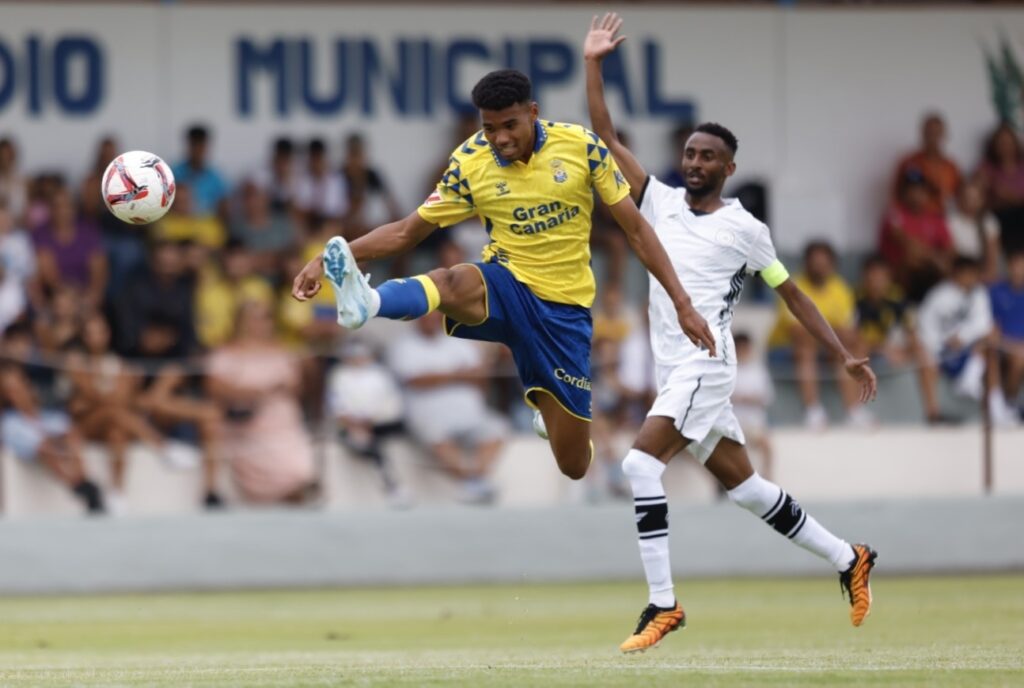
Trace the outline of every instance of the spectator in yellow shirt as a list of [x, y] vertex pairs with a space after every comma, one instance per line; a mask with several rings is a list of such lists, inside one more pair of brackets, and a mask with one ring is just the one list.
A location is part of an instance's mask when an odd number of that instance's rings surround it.
[[[816, 240], [805, 247], [803, 272], [794, 278], [795, 283], [811, 300], [848, 349], [855, 350], [857, 338], [855, 327], [856, 300], [853, 290], [836, 271], [837, 258], [834, 248], [826, 242]], [[805, 425], [819, 430], [827, 425], [828, 417], [820, 400], [818, 369], [819, 357], [823, 354], [814, 338], [789, 312], [780, 301], [776, 323], [769, 339], [769, 346], [776, 349], [791, 347], [800, 393], [805, 409]], [[870, 425], [873, 421], [869, 412], [858, 403], [858, 391], [853, 380], [839, 370], [836, 378], [850, 424], [858, 426]], [[842, 363], [829, 361], [841, 367]]]

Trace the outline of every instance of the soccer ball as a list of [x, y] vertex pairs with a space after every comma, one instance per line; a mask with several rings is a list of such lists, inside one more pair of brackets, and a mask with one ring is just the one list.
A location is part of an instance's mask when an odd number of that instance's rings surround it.
[[130, 151], [119, 155], [109, 164], [103, 175], [101, 191], [105, 204], [114, 216], [126, 223], [140, 225], [151, 223], [161, 218], [169, 209], [173, 203], [175, 195], [175, 182], [170, 168], [159, 156], [143, 151]]

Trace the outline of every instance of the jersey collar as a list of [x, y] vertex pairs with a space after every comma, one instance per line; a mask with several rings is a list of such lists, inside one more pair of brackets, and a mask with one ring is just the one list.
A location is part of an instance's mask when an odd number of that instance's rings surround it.
[[[538, 153], [546, 142], [548, 135], [546, 128], [542, 126], [539, 119], [534, 123], [535, 131], [535, 141], [533, 149], [533, 153]], [[489, 144], [490, 150], [495, 161], [499, 167], [508, 167], [515, 162], [506, 159], [498, 153], [494, 146]]]

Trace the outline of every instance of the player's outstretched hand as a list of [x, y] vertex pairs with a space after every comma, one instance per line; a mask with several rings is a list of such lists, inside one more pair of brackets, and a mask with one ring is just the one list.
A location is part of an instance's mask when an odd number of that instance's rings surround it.
[[711, 358], [717, 355], [715, 339], [705, 319], [690, 305], [689, 307], [677, 311], [678, 319], [684, 333], [697, 348], [707, 349]]
[[584, 59], [600, 60], [615, 50], [627, 38], [623, 36], [616, 36], [623, 23], [622, 18], [616, 13], [607, 13], [601, 19], [596, 16], [592, 18], [591, 26], [584, 43]]
[[303, 302], [314, 297], [320, 290], [322, 285], [321, 280], [324, 273], [323, 267], [322, 256], [318, 255], [306, 265], [294, 279], [292, 291], [292, 297], [299, 301]]
[[877, 391], [877, 382], [876, 377], [869, 364], [869, 358], [863, 358], [859, 359], [849, 358], [844, 363], [845, 370], [860, 384], [860, 402], [865, 403], [875, 399]]

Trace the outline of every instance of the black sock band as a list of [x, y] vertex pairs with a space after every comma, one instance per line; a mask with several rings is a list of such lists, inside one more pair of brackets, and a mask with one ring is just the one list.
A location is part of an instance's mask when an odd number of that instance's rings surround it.
[[790, 538], [795, 536], [803, 526], [806, 520], [806, 515], [799, 503], [786, 493], [782, 491], [774, 507], [766, 514], [762, 518], [778, 532]]
[[634, 500], [637, 525], [640, 540], [661, 537], [666, 537], [668, 533], [668, 510], [665, 496], [650, 498], [638, 498]]

